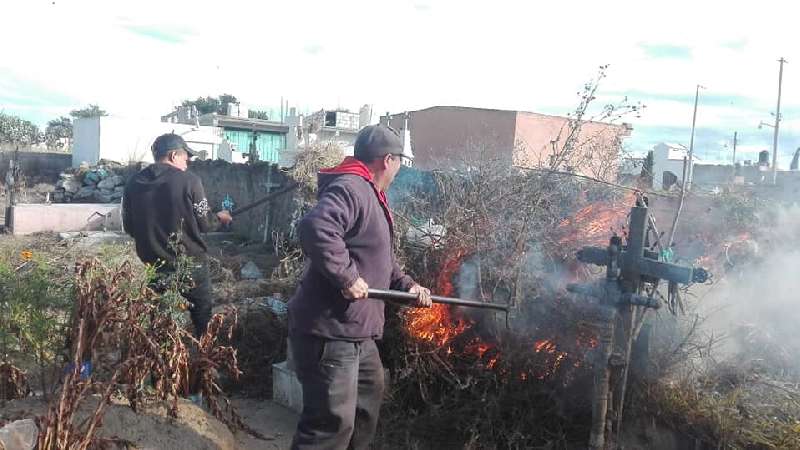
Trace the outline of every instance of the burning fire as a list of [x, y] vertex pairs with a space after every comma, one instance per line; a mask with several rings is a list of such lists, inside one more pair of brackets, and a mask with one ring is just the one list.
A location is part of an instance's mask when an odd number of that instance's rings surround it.
[[603, 245], [607, 243], [610, 233], [622, 230], [626, 227], [627, 215], [636, 197], [636, 193], [632, 191], [617, 202], [599, 202], [593, 203], [579, 210], [573, 217], [565, 219], [560, 223], [558, 228], [563, 231], [559, 240], [559, 244], [569, 246], [577, 243], [583, 245]]
[[556, 347], [554, 343], [548, 340], [542, 340], [534, 343], [534, 350], [538, 353], [544, 351], [548, 353], [553, 353], [556, 351]]
[[451, 314], [446, 305], [438, 304], [434, 304], [431, 308], [424, 310], [414, 310], [408, 312], [408, 328], [412, 335], [421, 340], [431, 342], [435, 344], [439, 347], [446, 345], [452, 338], [461, 334], [470, 327], [473, 323], [458, 319], [451, 321]]
[[[452, 341], [474, 325], [473, 321], [456, 317], [446, 305], [435, 304], [430, 309], [411, 309], [406, 311], [406, 320], [407, 328], [411, 335], [421, 341], [431, 343], [444, 352], [448, 357], [455, 353], [475, 358], [475, 364], [488, 370], [496, 371], [502, 376], [512, 376], [523, 382], [531, 380], [545, 380], [554, 377], [570, 354], [558, 348], [555, 339], [547, 339], [532, 341], [530, 348], [539, 356], [530, 361], [534, 364], [519, 372], [508, 372], [508, 367], [501, 363], [501, 354], [494, 343], [486, 342], [476, 336], [464, 345]], [[436, 282], [439, 292], [446, 296], [452, 296], [456, 293], [453, 285], [452, 279], [466, 255], [464, 250], [453, 253], [443, 265]], [[588, 334], [577, 336], [577, 347], [586, 349], [595, 347], [597, 343], [594, 337]], [[574, 363], [575, 367], [580, 367], [580, 358]]]
[[489, 352], [496, 347], [492, 344], [484, 342], [477, 338], [476, 338], [465, 348], [465, 352], [477, 356], [479, 361], [484, 360], [484, 356], [487, 356], [486, 361], [484, 364], [486, 368], [493, 369], [498, 361], [500, 355], [499, 352]]
[[[695, 259], [694, 265], [708, 269], [712, 272], [723, 272], [726, 270], [725, 265], [732, 267], [745, 262], [759, 253], [759, 246], [757, 241], [747, 232], [743, 232], [738, 234], [730, 236], [721, 236], [710, 233], [702, 234], [697, 237], [703, 249], [703, 254]], [[690, 241], [690, 245], [696, 243]]]
[[[447, 346], [446, 351], [449, 356], [453, 353], [452, 345], [449, 345], [454, 338], [460, 335], [473, 326], [474, 322], [468, 319], [455, 317], [447, 305], [439, 304], [434, 304], [430, 309], [413, 309], [408, 311], [406, 316], [408, 329], [411, 335], [422, 341], [430, 342], [440, 348]], [[448, 260], [444, 263], [436, 281], [437, 290], [445, 296], [452, 296], [456, 293], [452, 280], [466, 255], [466, 251], [462, 249], [452, 254]], [[500, 356], [498, 352], [493, 352], [495, 345], [475, 338], [463, 348], [464, 353], [477, 356], [478, 360], [488, 369], [494, 369]]]
[[[473, 322], [453, 317], [449, 308], [442, 304], [434, 304], [430, 309], [412, 309], [407, 312], [407, 324], [411, 335], [421, 340], [433, 343], [439, 347], [446, 345], [455, 337], [461, 334], [472, 326]], [[452, 278], [460, 267], [460, 264], [467, 252], [462, 249], [454, 253], [443, 265], [438, 277], [436, 285], [443, 296], [452, 296], [455, 291], [452, 282]]]

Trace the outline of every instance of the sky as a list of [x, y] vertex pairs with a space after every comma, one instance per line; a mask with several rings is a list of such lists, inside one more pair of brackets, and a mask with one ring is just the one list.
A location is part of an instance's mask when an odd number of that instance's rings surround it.
[[758, 151], [772, 148], [773, 127], [758, 128], [760, 121], [774, 123], [778, 86], [779, 57], [789, 60], [784, 67], [778, 166], [786, 167], [800, 142], [800, 48], [795, 17], [789, 10], [790, 2], [634, 1], [573, 1], [569, 2], [440, 0], [295, 0], [283, 2], [230, 0], [213, 2], [174, 0], [0, 0], [0, 110], [41, 124], [91, 102], [117, 116], [158, 120], [184, 99], [229, 92], [253, 108], [277, 108], [282, 97], [302, 111], [372, 105], [375, 116], [438, 105], [454, 105], [530, 111], [563, 115], [575, 109], [582, 85], [596, 76], [599, 65], [609, 65], [592, 108], [626, 99], [646, 105], [641, 118], [625, 118], [635, 128], [625, 147], [633, 153], [643, 153], [661, 141], [689, 145], [696, 86], [700, 85], [694, 149], [705, 160], [731, 160], [733, 133], [738, 132], [737, 160], [756, 159]]

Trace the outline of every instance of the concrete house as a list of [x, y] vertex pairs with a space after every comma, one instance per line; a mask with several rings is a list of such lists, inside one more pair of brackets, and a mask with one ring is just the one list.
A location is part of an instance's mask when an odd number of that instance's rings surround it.
[[287, 148], [287, 135], [290, 129], [289, 125], [281, 121], [256, 119], [248, 117], [248, 109], [239, 104], [227, 104], [227, 114], [210, 113], [199, 115], [192, 108], [181, 106], [176, 108], [173, 112], [161, 117], [161, 122], [214, 127], [221, 130], [221, 135], [227, 146], [222, 149], [222, 158], [231, 162], [242, 162], [246, 161], [251, 150], [254, 150], [258, 160], [276, 163], [280, 161], [282, 152]]
[[201, 159], [217, 159], [222, 142], [221, 129], [211, 126], [195, 126], [186, 124], [161, 122], [154, 120], [140, 120], [111, 116], [83, 118], [74, 120], [73, 137], [72, 167], [78, 167], [82, 163], [95, 164], [101, 159], [123, 163], [142, 161], [152, 162], [151, 146], [156, 137], [165, 133], [175, 133], [181, 135], [191, 147], [201, 153]]
[[[429, 108], [381, 117], [381, 123], [389, 125], [402, 132], [409, 131], [411, 147], [415, 156], [414, 167], [425, 170], [460, 168], [468, 166], [476, 151], [511, 167], [530, 168], [552, 167], [553, 155], [561, 149], [569, 133], [569, 118], [528, 112], [452, 106], [435, 106]], [[628, 123], [620, 125], [596, 122], [584, 122], [574, 139], [575, 157], [571, 161], [574, 165], [566, 164], [560, 165], [559, 169], [602, 178], [614, 178], [619, 167], [618, 155], [624, 138], [630, 135], [632, 128]]]

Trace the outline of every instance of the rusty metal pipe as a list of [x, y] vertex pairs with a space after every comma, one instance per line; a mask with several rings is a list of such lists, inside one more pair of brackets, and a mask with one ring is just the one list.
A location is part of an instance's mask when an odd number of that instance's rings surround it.
[[[493, 303], [487, 303], [479, 301], [431, 295], [432, 303], [437, 303], [477, 308], [492, 309], [502, 311], [507, 313], [510, 306]], [[387, 300], [406, 304], [417, 301], [417, 294], [407, 292], [392, 290], [377, 289], [369, 288], [367, 297], [376, 299]]]

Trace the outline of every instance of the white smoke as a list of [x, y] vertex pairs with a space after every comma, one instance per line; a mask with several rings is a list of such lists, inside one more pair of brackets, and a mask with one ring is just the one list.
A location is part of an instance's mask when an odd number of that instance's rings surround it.
[[778, 209], [771, 217], [761, 217], [762, 226], [752, 234], [751, 238], [757, 245], [739, 243], [737, 248], [731, 247], [728, 270], [723, 274], [716, 274], [717, 282], [699, 297], [698, 312], [707, 318], [704, 328], [707, 333], [725, 337], [721, 347], [723, 357], [739, 359], [738, 363], [744, 365], [753, 364], [771, 371], [800, 373], [800, 233], [800, 207]]

